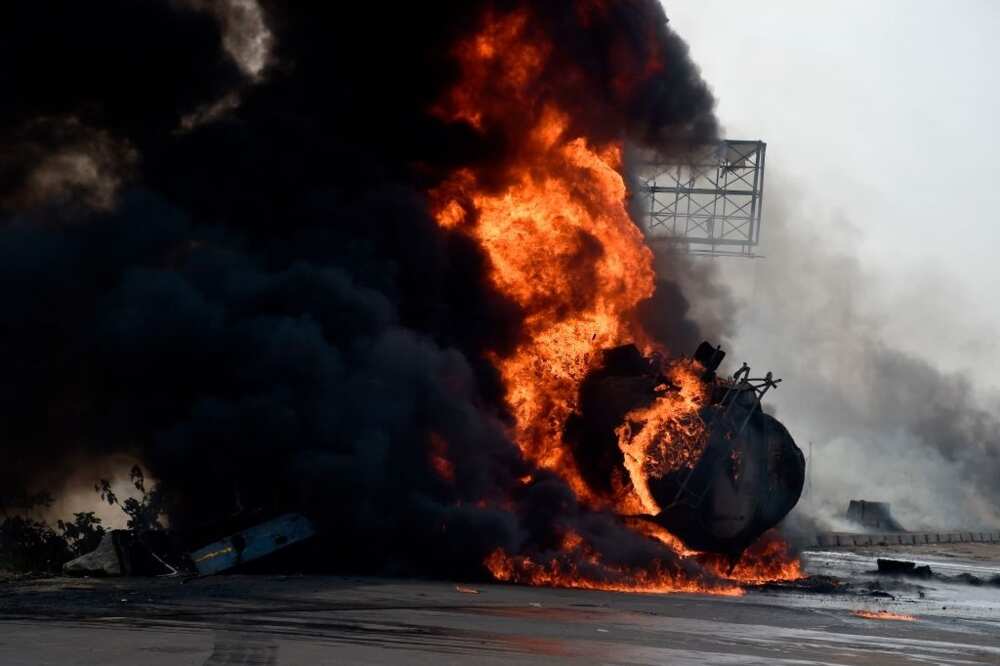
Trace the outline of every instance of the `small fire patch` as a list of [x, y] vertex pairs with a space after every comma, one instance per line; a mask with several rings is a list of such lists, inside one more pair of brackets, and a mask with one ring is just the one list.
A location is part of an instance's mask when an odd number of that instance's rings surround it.
[[878, 611], [860, 610], [856, 610], [851, 612], [855, 616], [867, 619], [899, 621], [915, 621], [917, 617], [910, 615], [896, 613], [882, 610]]

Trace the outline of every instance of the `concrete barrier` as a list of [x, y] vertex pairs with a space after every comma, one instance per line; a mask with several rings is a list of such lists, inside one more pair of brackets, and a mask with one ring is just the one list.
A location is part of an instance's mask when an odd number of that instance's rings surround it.
[[817, 546], [824, 547], [888, 546], [959, 543], [1000, 543], [1000, 531], [976, 532], [957, 532], [921, 532], [881, 533], [873, 534], [830, 532], [817, 534], [815, 541]]

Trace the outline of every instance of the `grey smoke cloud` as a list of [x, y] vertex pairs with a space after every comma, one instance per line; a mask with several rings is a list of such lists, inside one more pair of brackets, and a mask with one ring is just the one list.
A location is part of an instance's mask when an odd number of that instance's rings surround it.
[[0, 208], [24, 210], [52, 204], [69, 207], [80, 206], [109, 211], [116, 204], [118, 191], [135, 169], [138, 155], [130, 143], [106, 130], [88, 125], [72, 114], [35, 117], [17, 129], [5, 132], [4, 156], [0, 158], [0, 174], [10, 175], [9, 184], [0, 188]]
[[263, 9], [257, 0], [185, 0], [185, 4], [193, 8], [211, 13], [218, 19], [223, 29], [222, 44], [224, 48], [246, 74], [254, 78], [260, 77], [270, 61], [275, 37], [266, 22]]
[[[919, 298], [909, 295], [894, 307], [897, 280], [888, 280], [874, 267], [857, 258], [863, 237], [842, 213], [821, 214], [778, 173], [771, 173], [762, 251], [767, 258], [753, 262], [716, 262], [738, 305], [729, 344], [735, 364], [744, 358], [759, 367], [767, 366], [786, 380], [769, 400], [805, 451], [812, 441], [811, 485], [797, 510], [827, 527], [836, 528], [850, 498], [890, 501], [899, 520], [908, 528], [958, 528], [1000, 524], [1000, 403], [969, 376], [934, 355], [915, 351], [928, 336], [916, 328], [912, 341], [897, 321], [901, 318], [915, 326], [943, 328], [939, 319], [954, 314], [947, 279], [936, 285], [917, 272], [911, 278], [920, 288]], [[961, 329], [962, 321], [951, 321], [951, 330]], [[954, 355], [954, 350], [944, 347], [941, 356]]]

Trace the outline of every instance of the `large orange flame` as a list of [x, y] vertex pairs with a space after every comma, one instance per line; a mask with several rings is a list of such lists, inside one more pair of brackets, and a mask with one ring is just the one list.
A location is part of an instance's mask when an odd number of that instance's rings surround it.
[[696, 464], [705, 448], [707, 433], [697, 411], [705, 404], [707, 389], [690, 362], [676, 362], [669, 370], [669, 377], [678, 390], [670, 390], [665, 386], [658, 387], [659, 396], [651, 405], [633, 410], [627, 415], [624, 423], [616, 430], [626, 469], [644, 512], [653, 515], [659, 513], [661, 509], [650, 493], [647, 479], [662, 477], [669, 472]]
[[[559, 473], [581, 498], [597, 505], [609, 500], [595, 496], [580, 476], [562, 441], [562, 429], [576, 406], [578, 387], [604, 349], [646, 338], [630, 316], [637, 304], [654, 292], [653, 258], [626, 209], [626, 187], [621, 174], [620, 145], [593, 146], [583, 137], [567, 136], [568, 115], [550, 105], [541, 107], [532, 126], [524, 128], [517, 157], [506, 170], [503, 190], [489, 191], [474, 171], [460, 170], [432, 194], [440, 225], [460, 228], [476, 238], [491, 260], [493, 284], [520, 305], [525, 313], [523, 340], [513, 355], [494, 359], [507, 389], [507, 399], [517, 423], [515, 439], [526, 458], [539, 467]], [[462, 82], [437, 112], [479, 126], [493, 107], [520, 103], [550, 47], [522, 39], [527, 14], [521, 12], [490, 22], [481, 34], [458, 46], [463, 72]], [[626, 491], [614, 504], [640, 511], [642, 504], [633, 491]], [[502, 104], [494, 98], [499, 89], [509, 98]]]
[[[626, 208], [627, 192], [622, 173], [622, 146], [615, 142], [599, 144], [571, 132], [571, 115], [537, 90], [537, 82], [553, 46], [528, 33], [529, 13], [521, 11], [503, 16], [488, 16], [481, 31], [455, 48], [462, 72], [458, 83], [432, 111], [444, 119], [466, 123], [479, 130], [500, 127], [513, 143], [500, 174], [467, 168], [456, 171], [429, 195], [438, 225], [472, 236], [489, 257], [491, 283], [524, 310], [522, 339], [513, 353], [492, 358], [506, 387], [508, 404], [516, 422], [512, 435], [527, 462], [562, 476], [582, 502], [625, 515], [658, 513], [659, 508], [648, 490], [647, 479], [695, 463], [705, 446], [705, 427], [698, 414], [707, 394], [699, 374], [689, 362], [674, 362], [663, 369], [675, 387], [664, 387], [651, 405], [631, 412], [617, 433], [628, 473], [611, 497], [594, 491], [584, 480], [562, 438], [567, 419], [577, 408], [579, 386], [604, 349], [635, 342], [647, 353], [657, 349], [633, 316], [637, 305], [654, 292], [653, 256]], [[738, 592], [738, 588], [692, 580], [654, 561], [647, 569], [625, 570], [607, 565], [577, 534], [571, 534], [558, 554], [542, 562], [496, 550], [484, 563], [499, 581], [619, 590]], [[682, 555], [687, 553], [678, 540], [664, 530], [648, 527], [636, 528]]]

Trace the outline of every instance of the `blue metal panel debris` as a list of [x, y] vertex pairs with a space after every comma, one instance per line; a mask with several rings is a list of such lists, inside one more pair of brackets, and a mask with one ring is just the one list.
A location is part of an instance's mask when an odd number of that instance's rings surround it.
[[191, 557], [199, 574], [208, 575], [219, 573], [243, 563], [252, 561], [268, 555], [288, 546], [302, 541], [315, 535], [316, 529], [312, 522], [302, 515], [289, 513], [232, 535], [220, 541], [208, 545], [191, 553]]

